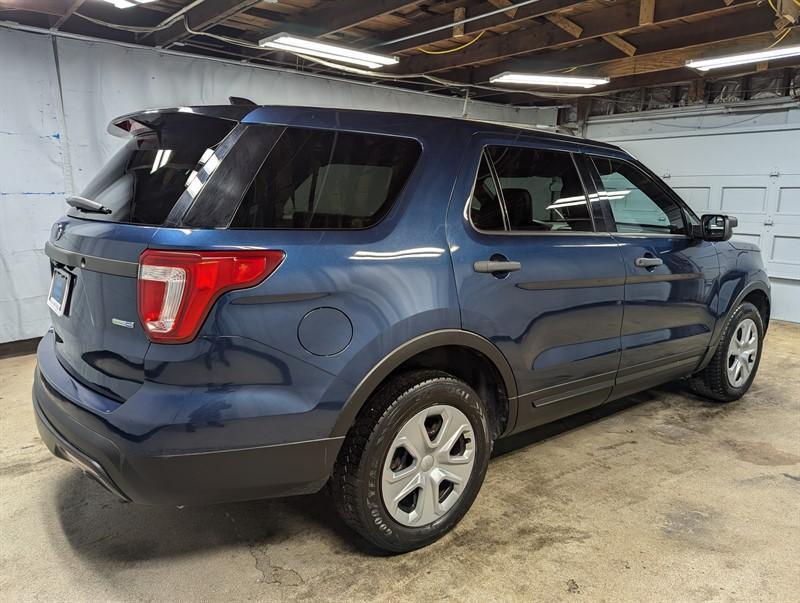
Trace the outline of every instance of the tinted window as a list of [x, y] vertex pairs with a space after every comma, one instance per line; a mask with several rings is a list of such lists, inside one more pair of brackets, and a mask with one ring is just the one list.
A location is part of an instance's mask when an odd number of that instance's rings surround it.
[[676, 234], [685, 234], [685, 227], [681, 210], [678, 204], [673, 200], [649, 177], [635, 166], [619, 160], [595, 157], [593, 160], [599, 172], [611, 208], [618, 232]]
[[505, 229], [501, 205], [494, 179], [485, 153], [482, 157], [470, 204], [470, 218], [473, 224], [477, 229], [487, 231], [501, 231]]
[[420, 154], [420, 144], [410, 139], [358, 133], [287, 128], [271, 151], [246, 194], [231, 224], [235, 228], [292, 229], [352, 229], [370, 227], [386, 214], [408, 178]]
[[218, 163], [214, 154], [221, 141], [235, 127], [235, 122], [180, 114], [166, 114], [158, 118], [158, 124], [154, 129], [129, 140], [110, 160], [79, 195], [97, 201], [112, 210], [110, 214], [86, 213], [71, 208], [68, 214], [87, 219], [153, 225], [161, 225], [184, 191], [199, 189], [210, 173], [210, 168]]
[[492, 146], [489, 150], [502, 192], [511, 231], [594, 231], [584, 190], [570, 153], [515, 147]]

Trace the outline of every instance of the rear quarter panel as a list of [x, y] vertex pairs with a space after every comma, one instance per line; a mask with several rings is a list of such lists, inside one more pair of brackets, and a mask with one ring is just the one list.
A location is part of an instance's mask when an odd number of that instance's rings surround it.
[[[341, 408], [357, 385], [384, 356], [407, 341], [433, 330], [460, 327], [460, 317], [445, 229], [445, 214], [461, 155], [460, 130], [434, 124], [419, 138], [423, 148], [420, 160], [395, 205], [379, 224], [366, 230], [334, 231], [294, 230], [218, 230], [160, 229], [150, 247], [169, 249], [281, 249], [287, 254], [283, 263], [264, 283], [250, 289], [232, 292], [218, 300], [194, 343], [177, 346], [153, 344], [147, 358], [148, 377], [164, 385], [192, 385], [194, 401], [180, 410], [188, 422], [226, 424], [244, 419], [270, 417], [262, 425], [248, 420], [252, 432], [240, 443], [258, 445], [331, 436]], [[325, 355], [307, 350], [309, 338], [325, 349], [326, 338], [347, 328], [341, 320], [335, 325], [312, 324], [303, 334], [305, 347], [297, 334], [304, 317], [319, 308], [332, 308], [344, 314], [353, 331], [349, 344], [341, 351]], [[304, 414], [301, 425], [294, 415]]]

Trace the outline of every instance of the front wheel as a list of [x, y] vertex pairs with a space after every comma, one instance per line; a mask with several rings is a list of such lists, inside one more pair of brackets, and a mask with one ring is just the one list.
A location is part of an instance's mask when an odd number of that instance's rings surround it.
[[736, 308], [729, 318], [714, 355], [707, 367], [692, 377], [689, 382], [691, 387], [697, 394], [719, 402], [728, 402], [740, 399], [749, 389], [754, 379], [759, 366], [762, 349], [764, 330], [763, 320], [756, 307], [746, 301]]
[[377, 547], [393, 552], [410, 551], [430, 544], [452, 529], [472, 505], [484, 479], [492, 446], [486, 414], [482, 401], [468, 385], [446, 373], [425, 370], [411, 372], [392, 379], [372, 397], [347, 436], [334, 469], [331, 486], [340, 514], [348, 525]]

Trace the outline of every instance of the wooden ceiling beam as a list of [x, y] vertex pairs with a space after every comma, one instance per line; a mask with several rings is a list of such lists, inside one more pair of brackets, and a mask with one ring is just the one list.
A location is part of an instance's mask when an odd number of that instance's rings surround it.
[[552, 13], [544, 16], [546, 19], [555, 25], [559, 27], [576, 38], [580, 38], [583, 32], [583, 28], [573, 21], [565, 17], [559, 13]]
[[[656, 0], [640, 0], [639, 25], [642, 26], [653, 24], [655, 20], [655, 6]], [[727, 2], [728, 6], [731, 2]]]
[[290, 30], [295, 33], [307, 32], [315, 37], [333, 33], [353, 27], [375, 18], [418, 4], [422, 0], [338, 0], [334, 2], [324, 2], [322, 7], [300, 15]]
[[[712, 54], [716, 56], [734, 53], [762, 50], [773, 42], [771, 32], [766, 32], [747, 37], [739, 37], [712, 43], [672, 49], [609, 62], [599, 66], [594, 71], [595, 75], [616, 78], [679, 68], [692, 59]], [[767, 67], [752, 66], [756, 71], [766, 69]]]
[[[771, 12], [753, 8], [742, 14], [730, 14], [708, 21], [699, 21], [661, 30], [630, 34], [626, 37], [637, 49], [636, 58], [659, 52], [714, 43], [772, 31]], [[577, 74], [590, 76], [600, 71], [601, 65], [622, 59], [620, 51], [598, 40], [592, 40], [581, 46], [552, 50], [546, 50], [524, 58], [519, 58], [474, 68], [458, 73], [459, 79], [477, 83], [487, 82], [491, 76], [507, 71], [552, 72], [567, 69]]]
[[[575, 42], [574, 36], [551, 23], [544, 23], [479, 41], [462, 52], [443, 55], [429, 56], [416, 55], [401, 63], [396, 70], [411, 73], [429, 73], [494, 61], [500, 58], [512, 57], [550, 48], [568, 45]], [[580, 39], [598, 38], [630, 31], [639, 28], [639, 8], [637, 4], [626, 3], [608, 8], [569, 17], [584, 29]], [[710, 26], [731, 8], [719, 0], [659, 0], [656, 8], [654, 24], [665, 25], [687, 18], [718, 15], [716, 19], [709, 19]], [[731, 6], [757, 5], [759, 0], [734, 0]], [[769, 8], [760, 8], [761, 12], [771, 16]], [[634, 41], [627, 40], [635, 46]], [[686, 26], [695, 25], [689, 22]]]
[[58, 30], [74, 13], [84, 2], [86, 0], [73, 0], [70, 4], [67, 9], [64, 13], [52, 26], [54, 30]]
[[62, 17], [69, 9], [71, 2], [70, 0], [0, 0], [0, 10], [18, 10], [27, 11]]
[[[371, 0], [367, 2], [360, 0], [341, 0], [336, 2], [324, 3], [322, 7], [299, 15], [291, 21], [287, 21], [281, 26], [283, 30], [297, 34], [312, 37], [322, 36], [355, 26], [370, 19], [416, 4], [421, 0]], [[258, 4], [262, 0], [206, 0], [186, 13], [186, 19], [191, 29], [198, 31], [210, 28]], [[178, 21], [168, 28], [155, 34], [155, 46], [167, 46], [192, 35], [185, 30], [182, 22]], [[277, 30], [262, 33], [261, 38], [281, 31]]]
[[[258, 3], [261, 0], [206, 0], [200, 4], [189, 10], [184, 16], [186, 23], [192, 30], [201, 31], [212, 27]], [[154, 45], [160, 47], [166, 47], [192, 35], [185, 29], [183, 18], [174, 23], [168, 28], [153, 33]]]
[[611, 35], [602, 36], [602, 39], [609, 44], [629, 56], [635, 55], [637, 51], [637, 47], [627, 41], [617, 34], [609, 34]]
[[[387, 40], [397, 40], [425, 32], [432, 29], [452, 24], [452, 11], [441, 14], [433, 14], [410, 25], [392, 31], [391, 37], [372, 45], [375, 51], [389, 53], [403, 52], [420, 46], [452, 39], [452, 29], [448, 28], [409, 39], [387, 44]], [[464, 24], [464, 35], [474, 34], [488, 28], [518, 23], [581, 4], [587, 0], [541, 0], [532, 4], [518, 8], [512, 18], [505, 12]], [[490, 1], [482, 1], [475, 4], [468, 4], [465, 8], [467, 18], [485, 14], [498, 9]]]

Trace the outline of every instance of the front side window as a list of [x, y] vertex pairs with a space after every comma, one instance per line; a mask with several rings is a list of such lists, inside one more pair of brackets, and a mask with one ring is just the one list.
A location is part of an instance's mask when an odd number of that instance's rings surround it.
[[600, 175], [618, 232], [630, 233], [686, 234], [683, 216], [680, 206], [673, 200], [646, 174], [631, 164], [615, 159], [594, 157], [593, 161]]
[[530, 232], [543, 231], [594, 231], [583, 186], [571, 155], [565, 152], [515, 147], [490, 146], [487, 150], [493, 163], [505, 205], [510, 230]]
[[257, 174], [233, 219], [231, 228], [286, 229], [357, 229], [372, 226], [386, 214], [408, 179], [421, 152], [419, 143], [410, 139], [361, 133], [287, 128], [275, 145]]

